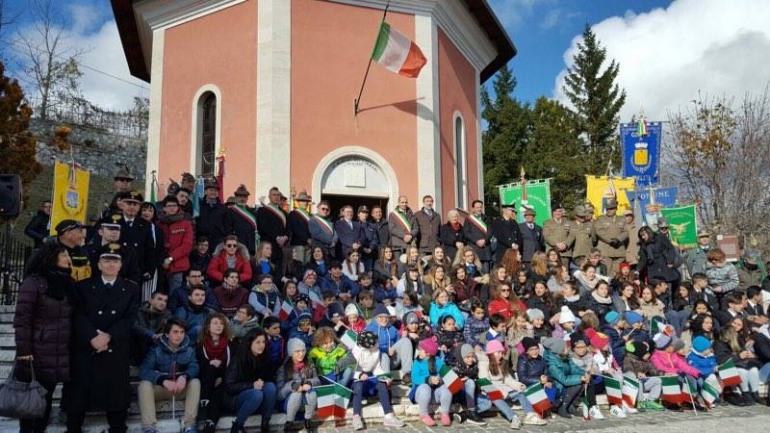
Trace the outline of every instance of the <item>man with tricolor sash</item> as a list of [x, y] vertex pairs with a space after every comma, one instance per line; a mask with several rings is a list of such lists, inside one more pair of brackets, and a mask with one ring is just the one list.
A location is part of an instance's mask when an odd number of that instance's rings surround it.
[[329, 201], [323, 200], [317, 205], [317, 213], [309, 220], [308, 227], [311, 238], [311, 248], [322, 248], [324, 255], [327, 259], [333, 256], [338, 241], [338, 237], [330, 218], [331, 207]]
[[492, 250], [491, 246], [493, 235], [491, 228], [491, 221], [484, 213], [484, 203], [479, 200], [474, 200], [467, 218], [463, 227], [463, 231], [466, 239], [473, 248], [478, 258], [482, 264], [482, 273], [487, 273], [491, 270], [492, 262]]
[[273, 251], [272, 260], [277, 269], [283, 269], [284, 256], [289, 262], [291, 259], [291, 252], [289, 248], [290, 232], [288, 226], [288, 216], [281, 206], [282, 195], [278, 188], [272, 187], [269, 191], [268, 203], [258, 209], [256, 213], [258, 231], [261, 240], [270, 242], [273, 247]]
[[397, 207], [388, 215], [388, 222], [391, 238], [391, 246], [393, 247], [394, 253], [399, 254], [405, 252], [407, 248], [415, 243], [419, 234], [419, 225], [408, 203], [408, 199], [405, 195], [401, 195], [398, 199]]
[[258, 225], [255, 211], [247, 204], [250, 193], [242, 183], [234, 193], [236, 204], [229, 208], [225, 216], [224, 224], [226, 234], [231, 234], [236, 236], [241, 244], [245, 245], [251, 257], [255, 254], [257, 244], [259, 240], [258, 231]]

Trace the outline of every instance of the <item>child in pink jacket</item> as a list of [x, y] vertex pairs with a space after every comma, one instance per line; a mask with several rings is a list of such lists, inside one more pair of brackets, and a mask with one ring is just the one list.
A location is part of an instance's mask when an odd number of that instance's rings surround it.
[[678, 341], [667, 335], [660, 333], [654, 336], [653, 340], [655, 343], [656, 349], [650, 359], [653, 365], [662, 373], [666, 375], [676, 375], [683, 373], [695, 379], [699, 379], [700, 375], [699, 370], [688, 364], [685, 358], [677, 353], [675, 345]]

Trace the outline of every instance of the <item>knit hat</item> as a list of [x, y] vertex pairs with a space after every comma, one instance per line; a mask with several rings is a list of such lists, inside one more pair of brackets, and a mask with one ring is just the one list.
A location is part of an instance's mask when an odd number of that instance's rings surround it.
[[301, 322], [304, 320], [311, 321], [312, 323], [312, 317], [311, 313], [307, 311], [304, 311], [298, 315], [297, 323]]
[[605, 314], [605, 322], [610, 325], [614, 325], [617, 324], [620, 319], [620, 315], [617, 312], [613, 311], [609, 311], [609, 312]]
[[630, 325], [634, 325], [634, 324], [643, 322], [644, 319], [642, 315], [634, 311], [629, 311], [625, 313], [626, 322], [627, 321]]
[[392, 306], [387, 306], [386, 308], [387, 312], [390, 317], [395, 317], [397, 316], [395, 308]]
[[505, 350], [504, 346], [503, 345], [499, 340], [494, 340], [494, 339], [490, 341], [489, 341], [486, 346], [486, 352], [487, 354], [491, 354], [497, 352], [504, 352]]
[[430, 356], [435, 356], [438, 352], [439, 349], [437, 341], [434, 337], [432, 337], [421, 340], [418, 345], [418, 348], [426, 352]]
[[649, 352], [649, 345], [645, 342], [630, 341], [626, 343], [625, 348], [626, 352], [632, 354], [641, 359], [643, 356]]
[[349, 303], [345, 308], [344, 313], [346, 317], [352, 315], [360, 315], [359, 311], [357, 307], [354, 303]]
[[566, 346], [565, 341], [561, 338], [554, 337], [543, 340], [543, 346], [548, 350], [555, 354], [562, 354]]
[[378, 339], [377, 335], [373, 332], [369, 331], [363, 331], [357, 335], [357, 344], [361, 347], [366, 349], [370, 349], [374, 347], [378, 344]]
[[712, 342], [707, 338], [702, 335], [699, 335], [692, 340], [692, 346], [695, 351], [701, 353], [707, 350], [712, 347]]
[[608, 345], [610, 341], [609, 337], [605, 333], [597, 332], [593, 329], [589, 328], [586, 332], [589, 339], [590, 344], [596, 349], [601, 350], [605, 349]]
[[420, 321], [418, 314], [413, 311], [410, 311], [403, 316], [403, 322], [407, 325], [414, 323], [419, 323]]
[[296, 298], [295, 303], [300, 302], [305, 302], [308, 307], [311, 303], [310, 297], [307, 294], [301, 293], [299, 294], [298, 294]]
[[465, 357], [475, 353], [473, 347], [469, 344], [466, 343], [461, 346], [460, 351], [462, 358], [466, 358]]
[[373, 317], [377, 318], [375, 317], [382, 315], [384, 315], [390, 317], [390, 313], [384, 305], [380, 304], [375, 308], [372, 318]]
[[532, 308], [527, 310], [527, 315], [530, 322], [538, 318], [543, 319], [545, 318], [543, 311], [539, 309], [535, 308]]
[[521, 342], [522, 345], [525, 351], [532, 347], [539, 347], [537, 342], [534, 338], [528, 337], [524, 337]]
[[672, 338], [662, 333], [657, 333], [653, 338], [655, 345], [658, 350], [663, 350], [668, 347], [671, 343], [672, 342]]
[[681, 350], [685, 347], [685, 343], [682, 340], [675, 337], [672, 337], [672, 342], [674, 349], [675, 352], [679, 352]]
[[559, 324], [563, 324], [569, 322], [575, 322], [575, 317], [571, 310], [566, 305], [561, 307], [561, 309], [559, 317]]
[[287, 346], [287, 353], [289, 356], [295, 352], [302, 350], [306, 350], [306, 345], [304, 341], [298, 338], [292, 338], [288, 341]]

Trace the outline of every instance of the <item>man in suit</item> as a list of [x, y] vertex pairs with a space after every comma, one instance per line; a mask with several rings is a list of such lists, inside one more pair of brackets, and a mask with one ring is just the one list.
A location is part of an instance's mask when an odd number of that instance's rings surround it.
[[[269, 190], [269, 202], [257, 210], [257, 224], [261, 241], [269, 241], [273, 247], [273, 253], [272, 258], [277, 269], [283, 269], [283, 261], [286, 254], [284, 247], [289, 247], [290, 233], [288, 226], [288, 216], [281, 206], [282, 194], [276, 186]], [[290, 252], [285, 260], [291, 260]]]
[[433, 209], [434, 200], [432, 196], [428, 195], [423, 197], [423, 208], [414, 214], [419, 228], [418, 246], [421, 257], [432, 253], [435, 248], [440, 245], [439, 238], [439, 231], [441, 224], [441, 216]]
[[520, 230], [522, 234], [522, 249], [521, 247], [522, 261], [524, 264], [529, 265], [535, 252], [544, 252], [544, 239], [542, 227], [535, 223], [535, 218], [536, 214], [533, 208], [527, 207], [524, 212], [525, 221], [519, 225]]
[[331, 208], [329, 201], [323, 200], [317, 205], [317, 212], [309, 221], [308, 226], [311, 238], [311, 248], [320, 247], [323, 251], [326, 258], [333, 257], [336, 253], [336, 246], [338, 242], [338, 236], [330, 219]]
[[407, 197], [403, 195], [398, 197], [398, 206], [388, 215], [388, 224], [390, 232], [390, 237], [391, 245], [396, 256], [406, 251], [407, 248], [415, 242], [419, 232], [419, 226], [409, 205]]
[[494, 219], [492, 223], [492, 231], [493, 235], [497, 240], [497, 248], [494, 254], [494, 259], [495, 265], [500, 265], [505, 252], [509, 249], [519, 249], [520, 251], [523, 242], [522, 235], [516, 220], [515, 202], [510, 204], [503, 205], [501, 210], [502, 215]]
[[[150, 224], [149, 222], [138, 216], [140, 204], [143, 202], [143, 195], [137, 191], [131, 191], [118, 194], [118, 198], [122, 212], [105, 218], [102, 222], [109, 224], [118, 224], [120, 227], [120, 237], [119, 241], [120, 245], [132, 247], [139, 259], [141, 270], [142, 280], [147, 280], [151, 278], [155, 270], [156, 265], [155, 261], [155, 246], [152, 236]], [[141, 285], [141, 280], [136, 282]]]
[[[262, 233], [258, 231], [258, 222], [255, 210], [248, 206], [248, 198], [250, 194], [245, 185], [241, 184], [234, 193], [236, 203], [227, 210], [224, 221], [225, 231], [226, 235], [235, 235], [240, 243], [245, 245], [250, 255], [254, 257], [259, 237]], [[218, 246], [215, 243], [214, 247]]]
[[748, 320], [758, 327], [768, 323], [770, 323], [770, 320], [766, 314], [763, 307], [763, 300], [762, 289], [757, 286], [751, 286], [746, 290], [746, 294], [748, 301], [745, 312], [746, 312]]
[[342, 218], [335, 222], [334, 227], [339, 240], [337, 248], [339, 260], [344, 260], [350, 251], [359, 251], [366, 241], [366, 237], [363, 228], [359, 222], [354, 220], [354, 211], [351, 205], [345, 205], [341, 210]]
[[291, 235], [290, 244], [293, 249], [296, 250], [296, 256], [301, 260], [303, 264], [309, 260], [310, 256], [310, 250], [311, 240], [309, 228], [309, 222], [311, 217], [309, 213], [309, 207], [311, 199], [303, 189], [297, 196], [295, 200], [299, 205], [288, 214], [288, 224]]
[[197, 219], [196, 232], [197, 237], [206, 236], [213, 251], [229, 233], [227, 233], [223, 222], [228, 212], [228, 208], [219, 200], [219, 191], [220, 187], [215, 179], [207, 179], [204, 184], [204, 197], [200, 199], [200, 213]]
[[101, 254], [98, 265], [100, 274], [77, 284], [72, 303], [74, 307], [72, 349], [72, 377], [67, 389], [67, 398], [62, 398], [62, 404], [67, 411], [67, 431], [74, 433], [81, 433], [86, 411], [105, 411], [110, 432], [122, 433], [127, 431], [126, 420], [132, 392], [129, 375], [131, 330], [137, 318], [140, 304], [140, 293], [137, 285], [120, 277], [119, 273], [122, 265], [119, 245], [114, 244], [113, 248]]
[[484, 202], [475, 199], [472, 203], [469, 215], [465, 220], [463, 228], [464, 234], [468, 244], [472, 246], [478, 258], [482, 264], [482, 273], [487, 273], [491, 270], [492, 262], [491, 240], [493, 235], [490, 227], [491, 221], [484, 213]]

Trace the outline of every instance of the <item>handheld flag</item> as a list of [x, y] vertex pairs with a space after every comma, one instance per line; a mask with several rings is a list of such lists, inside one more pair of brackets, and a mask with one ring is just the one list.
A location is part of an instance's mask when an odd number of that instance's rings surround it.
[[356, 346], [357, 342], [357, 334], [353, 331], [351, 330], [347, 330], [342, 336], [340, 339], [341, 343], [350, 349], [352, 349]]
[[490, 380], [485, 378], [476, 380], [476, 384], [487, 396], [491, 401], [499, 400], [504, 398], [503, 394], [496, 386], [492, 384]]
[[294, 308], [290, 301], [288, 299], [284, 300], [282, 304], [281, 309], [279, 312], [279, 319], [282, 321], [286, 321], [290, 316], [294, 310]]
[[605, 376], [603, 380], [605, 385], [606, 393], [608, 401], [611, 405], [621, 405], [623, 401], [622, 387], [621, 382], [613, 378], [607, 377]]
[[414, 78], [418, 77], [420, 71], [427, 61], [425, 57], [417, 45], [406, 36], [391, 27], [392, 26], [383, 20], [379, 32], [372, 55], [372, 59], [386, 68], [391, 71], [407, 77]]
[[718, 399], [719, 395], [719, 391], [713, 386], [706, 381], [704, 381], [700, 394], [704, 401], [710, 405], [713, 405], [716, 400]]
[[551, 409], [552, 406], [545, 392], [542, 384], [538, 383], [532, 385], [525, 390], [525, 394], [528, 400], [532, 405], [536, 412], [542, 416], [547, 410]]
[[678, 404], [682, 403], [682, 393], [678, 376], [661, 376], [662, 386], [662, 394], [661, 398], [665, 401], [674, 404]]
[[336, 383], [329, 385], [319, 386], [314, 388], [318, 396], [317, 405], [318, 403], [318, 409], [317, 413], [319, 418], [326, 419], [333, 417], [336, 419], [344, 419], [346, 415], [348, 404], [352, 395], [352, 390]]
[[694, 383], [692, 383], [689, 379], [685, 378], [684, 382], [682, 385], [682, 403], [687, 403], [689, 402], [694, 404], [695, 397], [697, 396], [697, 389]]
[[737, 386], [741, 384], [741, 379], [732, 359], [727, 359], [729, 360], [718, 367], [718, 374], [720, 379], [722, 380], [723, 386], [727, 387], [730, 386]]
[[463, 384], [462, 380], [453, 370], [450, 366], [444, 364], [439, 371], [441, 377], [444, 384], [450, 392], [450, 393], [454, 395], [463, 388]]
[[637, 400], [640, 387], [638, 380], [630, 374], [625, 374], [623, 380], [623, 384], [622, 389], [623, 399], [626, 405], [632, 408], [636, 406], [636, 400]]

